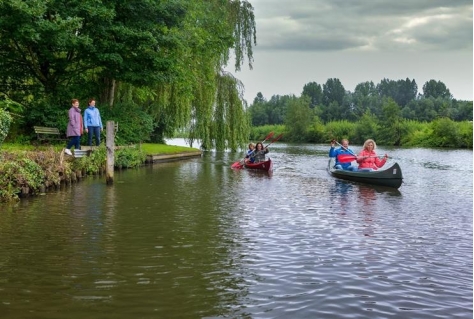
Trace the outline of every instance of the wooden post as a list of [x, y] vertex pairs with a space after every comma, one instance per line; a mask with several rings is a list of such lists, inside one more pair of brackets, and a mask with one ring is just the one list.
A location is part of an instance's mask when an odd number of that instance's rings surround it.
[[106, 183], [109, 185], [113, 184], [114, 172], [114, 158], [115, 142], [114, 137], [115, 139], [115, 126], [114, 121], [107, 121], [106, 126], [106, 148], [107, 152], [106, 163]]

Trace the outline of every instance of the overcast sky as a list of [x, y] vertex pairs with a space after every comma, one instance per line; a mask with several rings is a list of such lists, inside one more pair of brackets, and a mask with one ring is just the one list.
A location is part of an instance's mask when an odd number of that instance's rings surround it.
[[473, 100], [473, 0], [286, 0], [248, 0], [254, 8], [257, 31], [257, 44], [254, 48], [253, 71], [245, 64], [240, 72], [232, 72], [245, 86], [245, 98], [250, 105], [259, 91], [268, 100], [274, 95], [301, 94], [304, 85], [313, 81], [322, 85], [330, 78], [338, 78], [346, 90], [353, 92], [358, 83], [372, 81], [377, 85], [384, 77], [391, 80], [410, 79], [416, 80], [420, 93], [425, 82], [432, 79], [444, 82], [456, 99]]

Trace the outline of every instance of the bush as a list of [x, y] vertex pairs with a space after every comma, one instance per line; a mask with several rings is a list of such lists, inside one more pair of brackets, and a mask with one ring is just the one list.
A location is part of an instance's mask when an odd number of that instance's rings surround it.
[[125, 147], [117, 150], [115, 154], [115, 167], [120, 168], [128, 168], [137, 167], [141, 165], [145, 162], [146, 158], [146, 154], [138, 147]]
[[456, 124], [459, 126], [459, 147], [466, 148], [473, 148], [473, 122], [471, 121], [463, 121]]
[[132, 104], [122, 103], [124, 104], [117, 103], [112, 109], [104, 108], [100, 109], [104, 127], [107, 120], [112, 120], [118, 124], [118, 130], [115, 141], [117, 145], [126, 145], [149, 141], [154, 128], [154, 122], [152, 117], [141, 109], [140, 107]]
[[26, 187], [34, 192], [38, 190], [43, 183], [45, 178], [44, 172], [40, 166], [30, 159], [25, 157], [14, 160], [8, 160], [0, 162], [0, 198], [3, 201], [18, 199], [18, 196], [21, 191], [22, 187]]
[[0, 147], [3, 142], [8, 134], [10, 127], [11, 121], [12, 123], [12, 118], [10, 114], [6, 111], [2, 109], [0, 109]]
[[[250, 141], [254, 141], [255, 143], [260, 142], [262, 142], [265, 138], [270, 132], [274, 132], [274, 133], [273, 137], [277, 137], [278, 135], [286, 132], [286, 129], [284, 125], [266, 125], [264, 126], [252, 127], [250, 133]], [[284, 139], [284, 135], [283, 137], [278, 141], [282, 141]], [[269, 141], [265, 142], [269, 144]]]
[[339, 141], [345, 138], [354, 143], [355, 136], [357, 125], [346, 120], [340, 121], [333, 121], [326, 124], [326, 133], [324, 137], [323, 143], [327, 143], [334, 139]]
[[430, 137], [430, 142], [431, 146], [438, 147], [458, 147], [459, 143], [459, 128], [456, 123], [448, 118], [441, 118], [432, 122], [431, 125], [432, 133]]

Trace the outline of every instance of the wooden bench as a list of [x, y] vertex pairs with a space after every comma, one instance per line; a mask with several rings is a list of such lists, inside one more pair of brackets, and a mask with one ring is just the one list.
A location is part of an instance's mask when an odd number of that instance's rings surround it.
[[53, 141], [51, 140], [63, 141], [67, 140], [67, 139], [64, 134], [61, 133], [58, 128], [48, 127], [34, 126], [34, 130], [37, 135], [37, 139], [40, 141]]

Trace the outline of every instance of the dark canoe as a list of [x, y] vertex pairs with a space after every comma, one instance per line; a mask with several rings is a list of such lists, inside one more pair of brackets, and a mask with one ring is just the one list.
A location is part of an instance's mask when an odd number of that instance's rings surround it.
[[248, 163], [244, 164], [244, 167], [249, 169], [253, 169], [265, 171], [271, 171], [272, 169], [272, 162], [270, 158], [266, 161], [257, 163]]
[[329, 163], [328, 170], [331, 175], [338, 178], [351, 181], [362, 183], [382, 186], [394, 188], [398, 189], [401, 185], [403, 179], [402, 172], [400, 167], [397, 162], [387, 169], [374, 171], [349, 171], [337, 169], [333, 169], [333, 163], [331, 160]]

